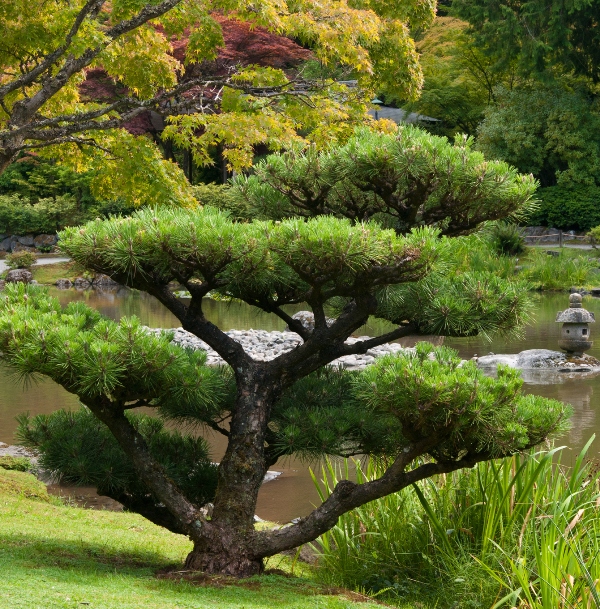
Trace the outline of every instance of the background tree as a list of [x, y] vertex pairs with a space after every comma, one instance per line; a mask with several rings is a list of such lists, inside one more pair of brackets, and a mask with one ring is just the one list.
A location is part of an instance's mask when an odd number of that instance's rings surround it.
[[478, 46], [499, 65], [507, 65], [514, 62], [521, 73], [527, 76], [571, 73], [589, 78], [595, 84], [600, 80], [600, 35], [597, 28], [600, 3], [596, 0], [581, 1], [577, 0], [553, 0], [549, 3], [539, 0], [496, 1], [492, 0], [452, 0], [451, 13], [470, 23], [470, 32]]
[[469, 23], [449, 16], [437, 16], [433, 24], [427, 31], [416, 34], [415, 38], [424, 77], [424, 84], [419, 98], [413, 101], [403, 100], [403, 108], [436, 118], [443, 122], [423, 126], [436, 133], [452, 136], [460, 132], [475, 136], [479, 124], [482, 120], [486, 107], [495, 100], [495, 90], [498, 85], [503, 85], [510, 89], [518, 82], [513, 62], [501, 68], [475, 44], [472, 35], [468, 33]]
[[[532, 446], [564, 428], [570, 410], [561, 403], [521, 394], [518, 372], [500, 368], [498, 380], [484, 377], [473, 362], [462, 366], [454, 351], [421, 346], [414, 353], [384, 358], [358, 374], [325, 368], [340, 356], [362, 353], [399, 337], [414, 333], [460, 335], [513, 330], [527, 317], [528, 303], [523, 288], [484, 274], [457, 275], [452, 269], [453, 240], [439, 235], [465, 232], [501, 208], [506, 216], [526, 206], [536, 187], [532, 178], [520, 176], [503, 163], [487, 162], [463, 144], [454, 146], [425, 134], [419, 141], [412, 130], [400, 130], [396, 136], [358, 134], [347, 146], [355, 152], [354, 179], [339, 185], [330, 204], [319, 167], [328, 170], [328, 154], [287, 156], [285, 169], [294, 185], [278, 204], [284, 210], [302, 209], [316, 192], [338, 215], [238, 222], [218, 209], [143, 209], [131, 217], [95, 221], [61, 234], [62, 249], [79, 263], [156, 296], [189, 330], [217, 351], [229, 367], [222, 371], [203, 366], [203, 356], [169, 345], [170, 335], [152, 336], [136, 320], [106, 321], [78, 304], [62, 310], [56, 301], [28, 286], [9, 286], [0, 303], [0, 347], [8, 364], [22, 374], [43, 373], [73, 392], [109, 430], [141, 482], [139, 511], [160, 522], [166, 510], [170, 528], [186, 533], [195, 542], [185, 567], [212, 573], [248, 575], [260, 572], [263, 558], [312, 540], [333, 526], [342, 513], [432, 475], [451, 471]], [[324, 503], [297, 524], [278, 530], [254, 531], [256, 499], [265, 471], [282, 456], [295, 453], [310, 455], [371, 455], [385, 458], [388, 466], [381, 478], [362, 484], [342, 480]], [[227, 450], [219, 465], [212, 517], [207, 519], [199, 498], [174, 475], [168, 452], [155, 449], [129, 411], [140, 406], [152, 406], [173, 420], [205, 424], [227, 437]], [[303, 340], [296, 348], [269, 361], [256, 361], [238, 343], [204, 317], [203, 300], [211, 290], [247, 303], [283, 319]], [[61, 421], [53, 418], [52, 425], [23, 422], [23, 439], [43, 450], [49, 465], [54, 433], [63, 434]], [[382, 336], [349, 344], [344, 341], [373, 315], [392, 321], [396, 327]], [[307, 302], [316, 317], [313, 331], [285, 313], [285, 304]], [[381, 204], [386, 176], [380, 176], [367, 161], [387, 157], [387, 187], [398, 195], [388, 206]], [[370, 196], [377, 211], [367, 223], [355, 210]], [[180, 282], [193, 296], [184, 304], [168, 289], [171, 281]], [[190, 450], [184, 463], [191, 473], [202, 465], [203, 454]], [[56, 469], [73, 476], [74, 463], [54, 464]], [[446, 179], [425, 180], [436, 167]], [[335, 322], [329, 325], [325, 313], [335, 314]], [[468, 220], [477, 207], [479, 220]], [[396, 230], [385, 229], [386, 217]], [[73, 462], [82, 462], [76, 450]]]
[[[4, 36], [0, 52], [0, 172], [25, 150], [44, 151], [79, 169], [88, 166], [95, 170], [98, 195], [114, 194], [114, 183], [133, 202], [193, 203], [187, 182], [176, 166], [161, 157], [155, 144], [148, 138], [134, 135], [121, 128], [152, 108], [174, 118], [169, 136], [192, 146], [199, 163], [209, 162], [208, 148], [216, 143], [223, 145], [225, 158], [234, 169], [252, 163], [247, 147], [261, 142], [282, 148], [299, 139], [298, 130], [315, 133], [314, 139], [325, 144], [350, 134], [343, 123], [364, 120], [373, 85], [402, 90], [409, 97], [417, 93], [422, 79], [409, 27], [426, 25], [433, 17], [434, 5], [431, 0], [417, 0], [392, 6], [366, 2], [354, 7], [336, 0], [310, 5], [264, 1], [249, 5], [242, 2], [200, 4], [191, 0], [167, 0], [148, 2], [137, 0], [18, 1], [0, 1], [0, 25]], [[200, 69], [196, 77], [178, 80], [178, 74], [189, 66], [215, 59], [224, 41], [219, 11], [237, 20], [297, 39], [324, 63], [339, 62], [355, 69], [361, 88], [354, 93], [332, 83], [315, 83], [290, 79], [281, 68], [236, 69], [220, 76]], [[87, 99], [79, 89], [89, 70], [98, 70], [120, 85], [120, 96], [115, 100]], [[173, 53], [173, 46], [185, 37], [185, 60], [178, 60]]]

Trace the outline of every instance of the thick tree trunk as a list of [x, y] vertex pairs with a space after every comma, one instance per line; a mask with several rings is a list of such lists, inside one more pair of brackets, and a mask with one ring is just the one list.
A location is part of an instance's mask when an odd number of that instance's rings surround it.
[[263, 571], [262, 559], [254, 556], [251, 546], [254, 535], [254, 518], [257, 498], [267, 467], [265, 460], [265, 440], [268, 419], [274, 399], [273, 394], [274, 380], [267, 377], [258, 367], [239, 380], [236, 404], [232, 414], [228, 447], [219, 467], [219, 476], [212, 518], [200, 539], [195, 539], [195, 547], [186, 560], [186, 568], [241, 577], [254, 575]]

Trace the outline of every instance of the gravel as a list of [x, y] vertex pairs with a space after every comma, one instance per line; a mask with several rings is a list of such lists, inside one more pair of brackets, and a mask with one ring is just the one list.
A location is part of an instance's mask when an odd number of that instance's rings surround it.
[[[246, 352], [256, 361], [268, 361], [294, 349], [302, 343], [302, 339], [294, 332], [267, 331], [250, 329], [251, 330], [231, 330], [225, 333], [241, 344]], [[330, 365], [342, 366], [347, 369], [360, 369], [374, 362], [377, 357], [406, 350], [397, 343], [388, 343], [368, 350], [365, 354], [345, 356], [333, 361]], [[207, 365], [224, 365], [223, 359], [210, 347], [206, 343], [182, 328], [176, 328], [174, 332], [173, 342], [185, 348], [202, 349], [207, 352]], [[345, 343], [351, 345], [368, 339], [371, 337], [350, 337]], [[161, 329], [153, 329], [154, 332], [161, 332]]]

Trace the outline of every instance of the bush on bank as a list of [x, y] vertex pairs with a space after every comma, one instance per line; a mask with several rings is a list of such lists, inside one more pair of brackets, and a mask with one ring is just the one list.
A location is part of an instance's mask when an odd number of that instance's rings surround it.
[[586, 231], [600, 224], [600, 187], [593, 185], [577, 185], [575, 186], [553, 186], [540, 189], [537, 194], [540, 200], [540, 207], [527, 219], [530, 225], [552, 226], [564, 230], [579, 230]]

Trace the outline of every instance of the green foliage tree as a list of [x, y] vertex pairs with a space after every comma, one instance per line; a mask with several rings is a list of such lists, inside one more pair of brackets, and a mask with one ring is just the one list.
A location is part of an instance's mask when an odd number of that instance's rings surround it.
[[537, 84], [512, 90], [501, 88], [496, 91], [496, 102], [487, 108], [484, 120], [479, 128], [477, 146], [489, 157], [503, 159], [523, 172], [533, 173], [544, 186], [560, 185], [565, 186], [600, 184], [600, 115], [598, 104], [583, 92], [571, 91], [556, 83], [548, 85]]
[[553, 0], [549, 2], [534, 0], [499, 1], [495, 0], [453, 0], [451, 9], [453, 14], [469, 22], [471, 26], [471, 32], [478, 46], [499, 65], [516, 64], [520, 72], [526, 75], [543, 75], [555, 72], [581, 75], [598, 84], [600, 78], [600, 36], [598, 32], [598, 15], [600, 8], [599, 0]]
[[403, 108], [442, 120], [441, 124], [426, 125], [428, 129], [440, 134], [449, 135], [460, 133], [475, 135], [479, 124], [483, 118], [484, 110], [495, 98], [495, 88], [500, 85], [512, 87], [516, 79], [514, 68], [511, 64], [500, 69], [474, 42], [471, 35], [467, 31], [468, 23], [452, 17], [438, 16], [430, 28], [416, 37], [416, 43], [424, 78], [424, 84], [419, 98], [412, 102], [404, 103]]
[[[439, 235], [442, 230], [461, 233], [477, 225], [464, 219], [474, 213], [470, 201], [487, 188], [488, 179], [496, 185], [495, 196], [477, 198], [480, 221], [502, 209], [507, 216], [525, 206], [535, 190], [534, 180], [517, 175], [502, 163], [488, 163], [467, 147], [424, 135], [419, 147], [402, 129], [396, 138], [374, 140], [367, 133], [359, 134], [352, 144], [359, 160], [382, 151], [389, 156], [388, 179], [391, 190], [408, 188], [402, 179], [409, 167], [415, 171], [405, 178], [423, 187], [411, 190], [410, 214], [403, 216], [397, 207], [377, 208], [380, 222], [356, 217], [352, 206], [358, 193], [353, 186], [335, 193], [336, 215], [237, 222], [227, 213], [207, 206], [193, 209], [146, 208], [129, 217], [92, 222], [61, 234], [61, 249], [81, 264], [155, 296], [181, 321], [183, 327], [210, 345], [229, 366], [223, 370], [204, 366], [204, 355], [170, 345], [171, 334], [153, 335], [133, 319], [109, 322], [78, 303], [64, 309], [34, 286], [8, 286], [0, 301], [0, 346], [7, 364], [22, 374], [45, 374], [77, 395], [93, 415], [108, 428], [128, 462], [140, 482], [149, 516], [159, 503], [194, 543], [185, 568], [240, 576], [260, 573], [263, 558], [313, 540], [333, 526], [342, 513], [437, 473], [449, 472], [532, 446], [565, 427], [570, 409], [562, 403], [522, 394], [518, 372], [500, 368], [498, 379], [485, 378], [472, 362], [462, 365], [453, 351], [424, 346], [400, 356], [383, 358], [363, 371], [353, 373], [329, 367], [338, 357], [360, 353], [411, 333], [464, 335], [516, 329], [528, 314], [528, 301], [522, 287], [485, 274], [457, 275], [452, 269], [453, 239]], [[326, 501], [298, 523], [278, 530], [254, 531], [256, 498], [266, 470], [281, 457], [290, 453], [310, 456], [363, 454], [384, 457], [388, 467], [380, 478], [363, 484], [341, 481]], [[201, 501], [169, 459], [174, 452], [191, 473], [204, 456], [198, 451], [160, 451], [128, 411], [142, 405], [157, 409], [167, 418], [188, 425], [205, 425], [227, 437], [227, 450], [219, 465], [211, 519], [201, 508]], [[303, 340], [298, 347], [269, 361], [256, 361], [241, 345], [204, 317], [203, 300], [214, 290], [224, 297], [240, 299], [285, 321]], [[285, 162], [295, 188], [276, 212], [299, 208], [294, 193], [323, 191], [320, 170], [300, 171], [308, 161], [326, 168], [328, 155], [318, 156], [275, 157], [275, 163]], [[345, 340], [373, 315], [394, 322], [395, 329], [381, 336], [348, 344]], [[22, 437], [40, 448], [62, 429], [61, 420], [51, 418], [59, 429], [24, 421]], [[285, 313], [285, 304], [307, 302], [315, 316], [313, 331]], [[190, 302], [182, 302], [168, 289], [171, 281], [180, 282], [191, 294]], [[424, 180], [437, 160], [444, 169], [445, 180]], [[363, 180], [377, 182], [380, 175], [357, 162]], [[54, 465], [70, 477], [76, 464]], [[398, 231], [384, 228], [386, 216], [392, 225], [402, 220]], [[336, 319], [328, 324], [326, 311]]]
[[[25, 150], [50, 155], [78, 169], [93, 168], [92, 188], [99, 198], [112, 199], [119, 193], [133, 203], [194, 204], [192, 195], [181, 169], [163, 157], [152, 139], [131, 134], [121, 127], [146, 111], [157, 110], [171, 122], [164, 135], [193, 151], [199, 164], [212, 162], [209, 151], [218, 143], [231, 169], [251, 165], [253, 144], [267, 144], [280, 149], [300, 140], [299, 130], [324, 146], [348, 136], [354, 124], [367, 120], [368, 103], [375, 85], [414, 97], [418, 92], [422, 78], [409, 28], [426, 26], [434, 17], [434, 0], [411, 0], [393, 5], [366, 0], [349, 5], [341, 0], [327, 0], [318, 4], [261, 0], [257, 3], [183, 0], [51, 0], [0, 0], [0, 24], [4, 42], [0, 50], [0, 173]], [[329, 79], [316, 81], [294, 78], [281, 69], [250, 66], [223, 74], [180, 78], [187, 65], [214, 59], [223, 43], [222, 28], [214, 13], [223, 13], [303, 42], [319, 61], [349, 66], [357, 75], [360, 87], [354, 91]], [[117, 98], [107, 101], [86, 99], [80, 88], [88, 69], [101, 69], [119, 86]], [[176, 60], [171, 45], [186, 39], [185, 61]]]

